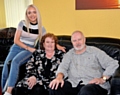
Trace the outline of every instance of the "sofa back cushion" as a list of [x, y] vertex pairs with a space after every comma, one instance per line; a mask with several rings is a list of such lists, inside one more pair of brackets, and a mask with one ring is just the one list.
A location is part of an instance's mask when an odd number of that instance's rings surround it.
[[[100, 49], [106, 52], [108, 55], [117, 60], [120, 62], [120, 39], [110, 38], [96, 37], [86, 37], [86, 44], [92, 46], [98, 47]], [[69, 36], [63, 36], [59, 35], [58, 38], [58, 43], [63, 46], [65, 46], [67, 51], [73, 47], [71, 41], [71, 37]]]
[[14, 37], [16, 29], [17, 28], [9, 27], [11, 28], [6, 28], [0, 29], [0, 63], [3, 63], [8, 53], [11, 46], [14, 42]]

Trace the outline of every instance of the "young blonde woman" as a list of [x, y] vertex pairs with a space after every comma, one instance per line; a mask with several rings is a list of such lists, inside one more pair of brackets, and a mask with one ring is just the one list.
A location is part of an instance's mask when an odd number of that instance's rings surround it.
[[[37, 8], [33, 5], [29, 5], [26, 10], [25, 15], [25, 20], [20, 21], [17, 28], [14, 39], [14, 43], [11, 48], [9, 53], [5, 61], [2, 73], [2, 79], [1, 81], [2, 91], [5, 92], [4, 95], [11, 95], [13, 89], [17, 81], [19, 71], [19, 67], [23, 64], [25, 64], [29, 59], [32, 54], [36, 49], [34, 48], [34, 44], [37, 38], [41, 39], [41, 37], [45, 34], [46, 34], [45, 28], [43, 27], [41, 23], [41, 19], [40, 14]], [[12, 60], [11, 65], [10, 71], [9, 73], [7, 63], [11, 60]], [[7, 80], [8, 78], [8, 82], [6, 91], [4, 91], [4, 88]], [[58, 45], [57, 45], [59, 49], [65, 50], [64, 49], [64, 48]]]

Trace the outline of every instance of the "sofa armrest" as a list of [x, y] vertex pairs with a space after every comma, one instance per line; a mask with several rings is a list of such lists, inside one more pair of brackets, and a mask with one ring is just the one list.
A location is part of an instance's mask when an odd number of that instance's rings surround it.
[[120, 95], [120, 65], [119, 67], [115, 72], [111, 80], [111, 94], [109, 95]]
[[115, 72], [113, 76], [113, 78], [120, 78], [120, 65]]

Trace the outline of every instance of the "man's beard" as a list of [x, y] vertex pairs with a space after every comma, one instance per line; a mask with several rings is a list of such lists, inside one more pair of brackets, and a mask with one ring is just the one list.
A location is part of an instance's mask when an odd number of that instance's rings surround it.
[[85, 44], [80, 47], [81, 48], [74, 47], [75, 50], [80, 50], [84, 49], [85, 45]]

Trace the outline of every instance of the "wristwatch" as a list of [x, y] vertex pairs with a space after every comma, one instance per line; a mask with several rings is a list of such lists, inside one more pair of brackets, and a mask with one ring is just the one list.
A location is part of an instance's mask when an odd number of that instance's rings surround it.
[[107, 77], [103, 76], [102, 79], [106, 82], [107, 81]]

